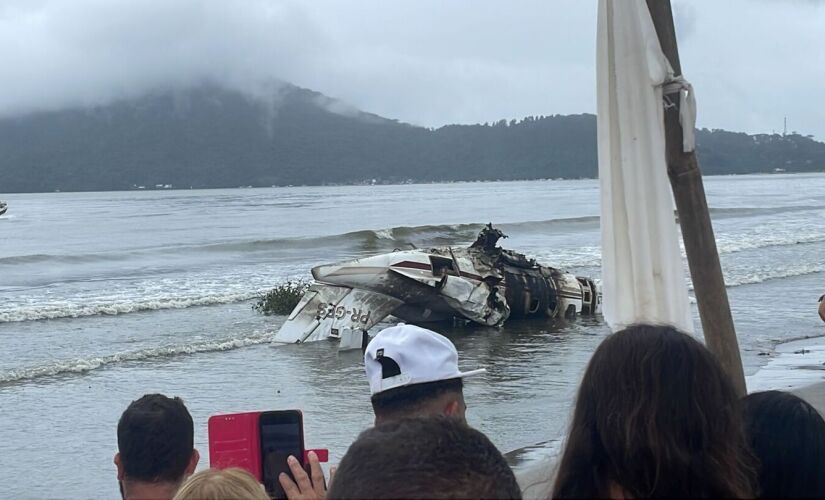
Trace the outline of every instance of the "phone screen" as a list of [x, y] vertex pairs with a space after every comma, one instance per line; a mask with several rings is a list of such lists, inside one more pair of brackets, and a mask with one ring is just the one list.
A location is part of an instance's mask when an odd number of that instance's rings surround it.
[[285, 472], [291, 476], [287, 462], [287, 457], [291, 455], [298, 459], [303, 467], [304, 444], [301, 413], [297, 411], [280, 411], [276, 412], [263, 412], [260, 417], [260, 432], [263, 475], [263, 482], [267, 492], [272, 498], [286, 498], [278, 479], [280, 473]]

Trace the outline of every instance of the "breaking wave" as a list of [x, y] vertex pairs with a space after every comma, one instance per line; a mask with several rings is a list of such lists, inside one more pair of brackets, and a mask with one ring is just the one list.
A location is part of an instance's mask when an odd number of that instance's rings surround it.
[[145, 311], [171, 309], [181, 309], [191, 307], [233, 303], [249, 300], [260, 296], [265, 289], [250, 291], [241, 291], [229, 293], [184, 297], [163, 297], [127, 298], [96, 302], [83, 298], [76, 301], [62, 301], [48, 302], [30, 305], [21, 305], [7, 311], [0, 311], [0, 323], [42, 320], [64, 318], [74, 318], [101, 315], [114, 315]]
[[791, 206], [771, 207], [731, 207], [709, 208], [709, 211], [713, 219], [730, 218], [779, 214], [821, 210], [825, 210], [825, 206], [817, 205], [789, 205]]
[[798, 234], [791, 231], [785, 234], [773, 233], [769, 233], [743, 236], [742, 234], [735, 234], [727, 235], [723, 234], [717, 235], [717, 244], [719, 253], [724, 254], [774, 247], [825, 242], [825, 232], [814, 232], [806, 234]]
[[10, 265], [33, 264], [44, 263], [48, 262], [53, 263], [73, 263], [103, 261], [113, 261], [126, 259], [135, 252], [129, 252], [120, 254], [86, 254], [64, 255], [42, 254], [35, 254], [5, 257], [0, 258], [0, 265]]
[[601, 249], [597, 246], [582, 246], [584, 247], [560, 249], [546, 250], [528, 253], [527, 256], [536, 260], [539, 264], [551, 266], [561, 269], [592, 268], [601, 266]]
[[[113, 291], [93, 291], [60, 299], [33, 295], [28, 297], [17, 294], [0, 306], [0, 323], [122, 314], [144, 311], [185, 308], [242, 302], [255, 298], [288, 275], [284, 269], [243, 274], [234, 267], [222, 275], [194, 276], [164, 280], [157, 277], [137, 277], [137, 284], [127, 283]], [[176, 258], [190, 258], [182, 250], [200, 252], [276, 252], [290, 262], [291, 269], [301, 273], [307, 272], [311, 262], [307, 262], [310, 249], [320, 260], [322, 255], [354, 255], [386, 252], [398, 248], [427, 248], [433, 246], [467, 244], [474, 240], [484, 223], [467, 223], [392, 227], [383, 229], [354, 231], [335, 235], [244, 241], [185, 246], [142, 249], [98, 254], [62, 255], [40, 254], [0, 258], [0, 273], [3, 266], [46, 266], [50, 263], [92, 262], [96, 259], [116, 260], [150, 252], [173, 253]], [[745, 233], [719, 233], [717, 238], [720, 254], [728, 254], [764, 248], [825, 242], [825, 231], [813, 225], [766, 225], [762, 224]], [[602, 263], [599, 245], [557, 247], [513, 248], [535, 258], [542, 264], [564, 269], [597, 268]], [[578, 217], [496, 224], [502, 231], [528, 241], [536, 233], [598, 231], [599, 216]], [[739, 268], [726, 273], [727, 286], [737, 286], [821, 272], [825, 272], [825, 264], [785, 262], [779, 267], [754, 270]], [[825, 210], [818, 205], [779, 208], [734, 208], [712, 209], [715, 217], [740, 217], [785, 211]], [[99, 279], [107, 282], [120, 278], [107, 276]], [[259, 260], [263, 262], [271, 257], [266, 253]], [[118, 266], [122, 274], [128, 266]]]
[[[195, 245], [167, 246], [117, 252], [76, 254], [36, 254], [4, 257], [0, 258], [0, 266], [57, 263], [67, 264], [125, 260], [141, 256], [168, 255], [180, 256], [182, 252], [230, 252], [234, 253], [288, 250], [300, 251], [321, 248], [349, 248], [362, 251], [382, 251], [402, 247], [409, 248], [410, 244], [418, 248], [437, 245], [459, 244], [473, 241], [480, 230], [484, 227], [484, 223], [427, 225], [415, 226], [399, 226], [374, 230], [361, 230], [331, 235], [303, 237], [292, 237]], [[528, 232], [568, 225], [589, 224], [598, 227], [599, 216], [499, 224], [495, 225], [506, 232]]]
[[[154, 247], [117, 252], [105, 252], [81, 254], [39, 254], [12, 256], [0, 258], [0, 266], [28, 264], [69, 263], [87, 263], [101, 261], [117, 261], [144, 256], [165, 255], [179, 256], [183, 253], [216, 252], [246, 252], [297, 251], [321, 248], [347, 248], [362, 251], [383, 251], [414, 246], [418, 248], [437, 245], [462, 244], [473, 241], [480, 230], [485, 226], [483, 222], [474, 223], [401, 226], [388, 228], [361, 230], [332, 235], [276, 238], [246, 241], [236, 241], [198, 245], [183, 245]], [[526, 234], [563, 228], [578, 229], [598, 229], [600, 216], [589, 216], [494, 224], [508, 234]], [[777, 236], [769, 239], [759, 238], [720, 244], [720, 251], [724, 253], [768, 246], [795, 244], [799, 242], [814, 242], [825, 241], [825, 232], [797, 237], [793, 235]], [[773, 208], [746, 207], [738, 208], [710, 208], [713, 219], [754, 216], [790, 212], [825, 210], [824, 206], [794, 206]]]
[[239, 338], [232, 338], [189, 344], [162, 346], [140, 350], [93, 357], [59, 361], [49, 364], [23, 368], [0, 372], [0, 385], [29, 381], [47, 377], [51, 377], [70, 374], [82, 374], [116, 364], [128, 362], [143, 361], [185, 355], [231, 350], [270, 342], [271, 338], [269, 334], [263, 334]]
[[[402, 226], [373, 230], [362, 230], [333, 235], [296, 238], [282, 238], [241, 242], [219, 243], [202, 247], [208, 251], [249, 251], [278, 250], [318, 248], [354, 247], [363, 250], [373, 250], [392, 249], [399, 246], [412, 244], [417, 247], [442, 244], [451, 244], [473, 240], [485, 224], [477, 223], [460, 224], [429, 225], [413, 226]], [[496, 226], [504, 228], [506, 224]]]
[[[825, 272], [825, 264], [801, 264], [782, 269], [769, 269], [743, 270], [738, 273], [726, 272], [724, 277], [727, 289], [745, 285], [764, 283], [764, 282], [814, 274]], [[688, 287], [691, 293], [694, 289], [689, 278], [687, 278]], [[691, 296], [690, 299], [691, 303], [696, 303], [695, 297]]]
[[786, 267], [778, 269], [760, 269], [743, 271], [736, 276], [726, 276], [726, 283], [729, 288], [738, 286], [761, 283], [768, 281], [796, 277], [825, 272], [825, 264], [800, 263], [796, 265], [790, 265]]

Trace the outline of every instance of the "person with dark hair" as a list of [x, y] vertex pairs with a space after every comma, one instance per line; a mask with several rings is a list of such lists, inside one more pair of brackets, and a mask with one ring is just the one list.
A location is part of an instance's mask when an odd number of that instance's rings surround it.
[[383, 330], [368, 344], [365, 354], [365, 369], [370, 385], [372, 403], [376, 425], [401, 418], [442, 415], [453, 416], [463, 420], [465, 416], [466, 406], [463, 395], [463, 378], [484, 372], [484, 369], [462, 372], [458, 369], [458, 355], [455, 347], [449, 339], [432, 331], [412, 325], [401, 324]]
[[[463, 378], [485, 372], [484, 368], [463, 372], [458, 369], [458, 355], [455, 347], [449, 339], [435, 332], [417, 326], [400, 323], [378, 333], [367, 346], [364, 357], [366, 374], [369, 382], [376, 427], [382, 425], [413, 417], [451, 417], [461, 422], [466, 422], [466, 405], [463, 394]], [[290, 464], [295, 481], [283, 473], [279, 479], [289, 498], [323, 498], [323, 477], [319, 463], [311, 464], [309, 475], [293, 460]]]
[[147, 394], [130, 404], [119, 419], [117, 430], [118, 452], [114, 457], [121, 493], [124, 499], [136, 498], [147, 499], [171, 499], [185, 478], [193, 473], [199, 461], [199, 453], [194, 447], [194, 428], [192, 418], [180, 397], [170, 398], [160, 394]]
[[636, 325], [609, 336], [599, 345], [588, 364], [578, 393], [573, 416], [553, 491], [552, 498], [599, 497], [625, 498], [664, 497], [721, 497], [736, 498], [753, 497], [756, 492], [756, 464], [745, 437], [741, 403], [728, 377], [714, 356], [697, 340], [669, 326]]
[[745, 427], [752, 448], [760, 463], [759, 474], [760, 496], [766, 498], [825, 498], [825, 421], [815, 408], [802, 399], [792, 394], [778, 391], [765, 391], [751, 394], [744, 398], [745, 408]]
[[350, 446], [340, 463], [327, 495], [326, 499], [352, 499], [363, 498], [390, 499], [503, 498], [514, 499], [521, 498], [521, 491], [512, 472], [502, 455], [484, 434], [451, 417], [425, 417], [409, 419], [398, 419], [367, 430]]

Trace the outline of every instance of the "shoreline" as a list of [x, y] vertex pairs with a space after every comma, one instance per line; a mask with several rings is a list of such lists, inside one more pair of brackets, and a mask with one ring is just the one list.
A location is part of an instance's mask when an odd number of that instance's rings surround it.
[[[825, 333], [819, 336], [793, 340], [775, 345], [770, 359], [754, 373], [746, 377], [748, 393], [771, 390], [777, 390], [791, 392], [805, 400], [825, 417]], [[525, 498], [546, 498], [550, 495], [560, 454], [563, 447], [564, 436], [559, 436], [557, 439], [510, 451], [504, 454], [512, 468], [521, 487]]]
[[[0, 192], [5, 196], [9, 195], [81, 193], [157, 192], [170, 191], [202, 191], [225, 190], [280, 189], [330, 187], [370, 187], [393, 186], [417, 186], [438, 185], [537, 182], [578, 181], [598, 180], [598, 177], [547, 177], [545, 178], [506, 179], [480, 179], [472, 180], [468, 179], [456, 180], [412, 180], [392, 182], [388, 181], [378, 181], [374, 183], [362, 181], [322, 184], [298, 184], [259, 186], [248, 185], [242, 186], [207, 187], [189, 187], [169, 185], [171, 187], [134, 187], [122, 189], [89, 190], [18, 191]], [[718, 177], [774, 176], [787, 176], [821, 174], [825, 174], [825, 170], [817, 170], [813, 171], [775, 172], [762, 172], [703, 174], [701, 178]]]
[[[825, 383], [825, 335], [781, 343], [776, 345], [769, 360], [753, 374], [746, 377], [748, 393], [768, 390], [801, 391], [811, 386]], [[825, 398], [822, 399], [823, 406], [825, 406]]]
[[748, 393], [770, 390], [788, 391], [793, 393], [805, 400], [825, 417], [825, 335], [787, 342], [776, 345], [774, 351], [775, 355], [768, 362], [753, 374], [746, 378]]
[[819, 382], [791, 391], [792, 392], [812, 405], [821, 415], [825, 416], [825, 381]]

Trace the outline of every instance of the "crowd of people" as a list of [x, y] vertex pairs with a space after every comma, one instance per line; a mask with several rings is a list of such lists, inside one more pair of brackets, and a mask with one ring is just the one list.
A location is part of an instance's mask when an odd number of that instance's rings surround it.
[[[740, 398], [716, 358], [697, 340], [668, 326], [635, 325], [608, 336], [595, 351], [585, 370], [559, 463], [546, 471], [553, 488], [545, 493], [552, 498], [728, 497], [732, 498], [825, 497], [825, 420], [811, 405], [793, 394], [776, 391], [759, 392]], [[317, 456], [310, 452], [306, 469], [292, 456], [288, 462], [291, 473], [278, 478], [288, 499], [409, 498], [522, 498], [522, 489], [502, 454], [484, 434], [466, 424], [463, 379], [484, 370], [459, 371], [457, 350], [448, 339], [430, 330], [403, 324], [382, 330], [366, 347], [365, 364], [376, 424], [359, 435], [326, 481]], [[131, 403], [118, 422], [117, 476], [123, 498], [174, 499], [178, 500], [267, 499], [267, 494], [251, 473], [239, 468], [195, 470], [199, 460], [192, 418], [181, 400], [151, 393]]]

